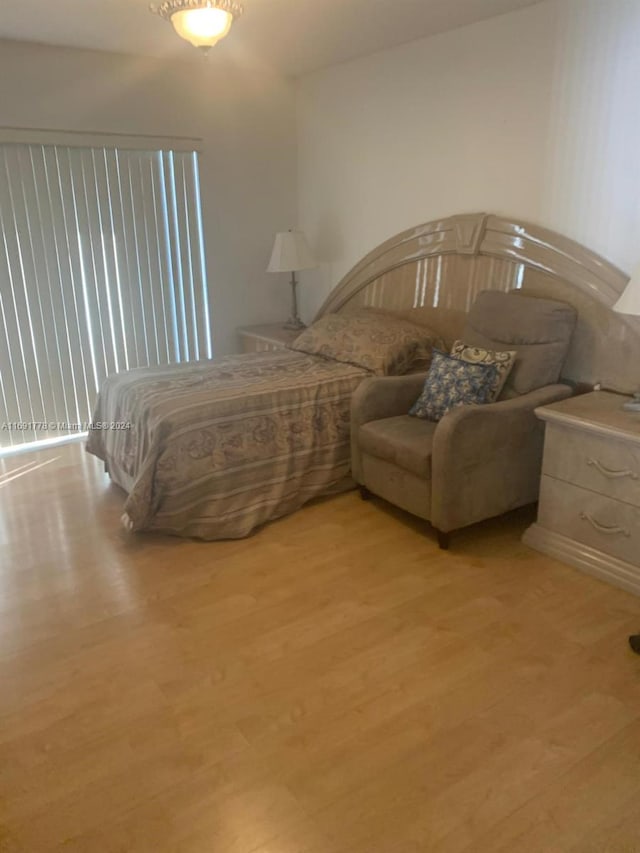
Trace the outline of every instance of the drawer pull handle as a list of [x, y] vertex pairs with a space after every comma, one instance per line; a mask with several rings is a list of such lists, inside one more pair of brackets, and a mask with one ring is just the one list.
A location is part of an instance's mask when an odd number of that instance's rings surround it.
[[584, 521], [586, 521], [591, 524], [594, 529], [603, 534], [612, 535], [622, 534], [626, 537], [630, 537], [631, 533], [627, 528], [616, 526], [606, 526], [601, 524], [590, 515], [584, 512], [580, 512], [580, 518]]
[[622, 470], [614, 470], [606, 467], [596, 459], [589, 458], [586, 463], [595, 469], [605, 476], [611, 479], [617, 479], [629, 477], [633, 480], [638, 480], [639, 476], [637, 473], [628, 469]]

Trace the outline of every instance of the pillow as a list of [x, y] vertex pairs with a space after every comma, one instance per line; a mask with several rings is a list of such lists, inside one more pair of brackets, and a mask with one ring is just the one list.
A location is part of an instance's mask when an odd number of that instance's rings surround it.
[[300, 334], [288, 348], [361, 367], [379, 375], [400, 375], [419, 365], [426, 369], [430, 363], [433, 344], [442, 345], [441, 340], [428, 328], [376, 309], [364, 308], [349, 312], [326, 315]]
[[458, 339], [452, 347], [451, 355], [466, 362], [496, 365], [496, 376], [489, 403], [497, 400], [512, 369], [517, 355], [517, 351], [497, 351], [468, 345]]
[[434, 349], [432, 361], [421, 395], [408, 413], [412, 416], [438, 422], [450, 410], [461, 405], [482, 404], [490, 402], [496, 379], [497, 368], [495, 364], [473, 363], [456, 358]]

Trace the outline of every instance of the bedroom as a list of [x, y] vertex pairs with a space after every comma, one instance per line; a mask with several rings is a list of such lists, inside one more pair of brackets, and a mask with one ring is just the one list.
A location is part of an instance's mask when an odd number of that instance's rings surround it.
[[[626, 640], [640, 629], [638, 597], [521, 541], [537, 514], [529, 506], [457, 531], [445, 553], [428, 523], [380, 498], [363, 502], [355, 491], [313, 502], [244, 538], [209, 542], [122, 529], [125, 496], [79, 441], [4, 456], [0, 462], [2, 618], [0, 657], [0, 850], [293, 851], [640, 850], [637, 826], [639, 752], [638, 663]], [[142, 3], [66, 2], [51, 8], [32, 0], [0, 12], [0, 124], [7, 144], [56, 145], [154, 142], [198, 150], [211, 338], [216, 360], [241, 350], [238, 328], [281, 327], [290, 312], [288, 273], [267, 273], [276, 233], [297, 227], [305, 233], [318, 266], [299, 272], [300, 315], [309, 324], [343, 277], [370, 252], [410, 228], [480, 211], [549, 231], [558, 250], [568, 238], [589, 250], [575, 260], [585, 271], [597, 256], [626, 274], [603, 275], [615, 292], [639, 263], [640, 5], [634, 0], [435, 2], [245, 0], [245, 13], [205, 60]], [[639, 332], [636, 318], [613, 314], [608, 291], [581, 352], [597, 350], [610, 375], [565, 375], [631, 393], [640, 379], [622, 337]]]

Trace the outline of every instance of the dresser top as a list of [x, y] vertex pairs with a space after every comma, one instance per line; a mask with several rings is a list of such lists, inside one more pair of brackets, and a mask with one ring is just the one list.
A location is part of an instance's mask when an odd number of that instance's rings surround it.
[[640, 413], [627, 412], [621, 407], [630, 397], [603, 391], [599, 391], [569, 398], [560, 402], [536, 409], [536, 415], [546, 421], [572, 426], [614, 438], [630, 440], [640, 444]]
[[274, 323], [270, 324], [264, 324], [251, 326], [239, 327], [237, 330], [239, 334], [244, 334], [270, 341], [277, 341], [286, 344], [291, 343], [298, 337], [302, 330], [292, 330], [285, 328], [283, 323]]

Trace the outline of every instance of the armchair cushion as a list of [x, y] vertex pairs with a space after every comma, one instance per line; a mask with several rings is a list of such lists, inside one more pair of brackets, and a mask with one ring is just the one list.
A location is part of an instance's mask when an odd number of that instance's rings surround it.
[[361, 451], [389, 462], [426, 480], [431, 478], [432, 445], [436, 424], [431, 422], [402, 415], [372, 422], [359, 426], [358, 439]]
[[412, 416], [437, 422], [449, 411], [458, 406], [473, 404], [482, 404], [490, 402], [496, 384], [497, 368], [495, 364], [473, 363], [434, 350], [432, 363], [426, 378], [422, 393], [408, 413]]
[[557, 382], [568, 351], [577, 316], [576, 310], [568, 304], [553, 300], [526, 296], [519, 293], [507, 293], [496, 291], [485, 291], [478, 294], [469, 314], [462, 338], [468, 345], [494, 349], [512, 349], [518, 351], [516, 360], [499, 399], [513, 398]]

